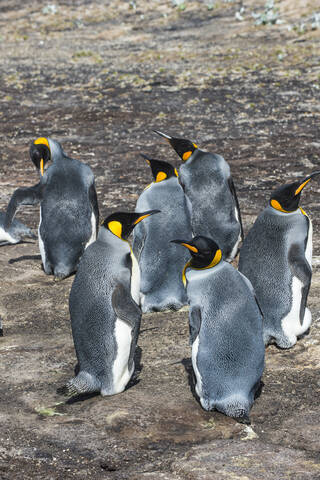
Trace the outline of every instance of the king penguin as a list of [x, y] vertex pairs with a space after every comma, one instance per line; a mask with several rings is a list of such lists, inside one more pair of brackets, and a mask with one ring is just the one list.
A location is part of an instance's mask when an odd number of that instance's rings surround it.
[[249, 423], [249, 412], [256, 394], [259, 389], [264, 367], [264, 349], [261, 312], [255, 298], [252, 286], [244, 276], [222, 259], [222, 251], [212, 239], [197, 235], [192, 241], [182, 240], [172, 240], [188, 249], [192, 257], [183, 270], [183, 278], [186, 285], [189, 307], [190, 344], [192, 345], [192, 363], [196, 381], [195, 389], [204, 410], [217, 410], [244, 423]]
[[[17, 189], [12, 196], [7, 209], [5, 223], [5, 230], [9, 229], [17, 209], [21, 205], [29, 205], [40, 204], [40, 220], [38, 230], [39, 247], [45, 274], [53, 274], [58, 279], [66, 277], [75, 271], [79, 260], [85, 248], [96, 239], [99, 222], [99, 213], [93, 172], [89, 166], [67, 156], [58, 142], [50, 138], [40, 137], [32, 143], [30, 149], [30, 158], [40, 172], [40, 182], [33, 187]], [[53, 163], [44, 172], [44, 167], [50, 159]]]
[[111, 215], [105, 219], [99, 231], [97, 240], [85, 250], [80, 262], [70, 293], [69, 305], [73, 338], [78, 361], [79, 373], [61, 390], [69, 394], [79, 394], [93, 392], [100, 392], [103, 396], [116, 394], [122, 392], [128, 383], [134, 371], [134, 355], [140, 327], [141, 311], [139, 306], [140, 280], [139, 267], [127, 240], [136, 224], [159, 211], [155, 210], [142, 213], [129, 213], [119, 212]]
[[265, 344], [274, 343], [282, 348], [291, 348], [296, 342], [298, 337], [308, 330], [311, 323], [311, 313], [306, 305], [312, 274], [312, 224], [310, 219], [304, 211], [299, 206], [301, 192], [314, 176], [319, 175], [320, 171], [316, 171], [302, 180], [281, 186], [271, 196], [269, 205], [259, 215], [245, 239], [240, 251], [239, 270], [251, 281], [264, 316], [264, 338]]
[[176, 169], [168, 163], [142, 155], [150, 165], [154, 180], [142, 193], [138, 199], [136, 206], [136, 211], [159, 209], [162, 213], [153, 217], [147, 222], [140, 223], [133, 231], [133, 251], [139, 263], [141, 275], [141, 307], [143, 313], [157, 311], [163, 311], [168, 309], [177, 310], [187, 303], [186, 293], [181, 277], [181, 271], [188, 258], [188, 253], [174, 244], [170, 247], [167, 239], [173, 236], [191, 237], [191, 226], [189, 213], [187, 208], [185, 195], [178, 181]]
[[231, 262], [239, 251], [239, 245], [243, 235], [242, 225], [239, 205], [233, 180], [230, 173], [230, 167], [222, 156], [203, 151], [194, 143], [185, 139], [172, 137], [156, 130], [155, 132], [165, 138], [184, 162], [179, 169], [179, 180], [187, 198], [191, 216], [193, 235], [201, 235], [216, 239], [222, 250], [226, 261]]

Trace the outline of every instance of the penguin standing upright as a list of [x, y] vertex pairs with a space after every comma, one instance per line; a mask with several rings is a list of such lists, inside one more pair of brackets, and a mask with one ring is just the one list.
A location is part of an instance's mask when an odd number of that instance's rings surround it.
[[226, 261], [232, 261], [238, 252], [243, 233], [239, 204], [228, 164], [222, 156], [200, 150], [195, 143], [188, 140], [169, 136], [158, 131], [154, 131], [167, 140], [184, 162], [179, 169], [179, 181], [189, 202], [193, 235], [202, 235], [216, 239], [222, 250]]
[[[18, 207], [25, 204], [32, 205], [40, 203], [40, 219], [38, 231], [39, 246], [45, 273], [49, 274], [53, 273], [58, 278], [64, 278], [76, 270], [79, 259], [86, 247], [96, 239], [99, 221], [99, 213], [93, 173], [90, 167], [77, 160], [67, 157], [59, 143], [49, 138], [41, 137], [34, 141], [30, 148], [30, 158], [40, 172], [40, 182], [33, 187], [17, 189], [12, 196], [7, 209], [4, 228], [8, 230]], [[54, 163], [44, 172], [44, 166], [50, 159]]]
[[176, 169], [168, 163], [142, 155], [150, 165], [154, 180], [141, 194], [136, 205], [136, 211], [159, 209], [161, 213], [138, 225], [133, 232], [133, 252], [138, 260], [141, 274], [141, 304], [142, 312], [162, 311], [168, 309], [177, 310], [187, 303], [186, 293], [181, 277], [181, 271], [187, 260], [188, 253], [175, 245], [171, 249], [167, 239], [173, 236], [191, 237], [191, 231], [190, 218], [184, 193], [178, 181]]
[[113, 395], [124, 390], [134, 371], [134, 355], [140, 327], [141, 311], [139, 307], [140, 277], [139, 266], [131, 250], [127, 239], [134, 227], [142, 220], [159, 211], [149, 211], [142, 213], [115, 213], [106, 218], [101, 227], [96, 241], [86, 249], [81, 259], [70, 293], [69, 305], [74, 343], [78, 360], [79, 372], [76, 377], [70, 380], [63, 390], [70, 394], [78, 393], [99, 392], [103, 395]]
[[254, 400], [255, 393], [258, 391], [264, 367], [264, 346], [262, 332], [262, 315], [254, 296], [253, 288], [249, 281], [229, 264], [222, 259], [222, 253], [218, 246], [212, 239], [197, 235], [192, 241], [176, 240], [172, 242], [180, 244], [188, 249], [192, 257], [183, 269], [183, 278], [186, 283], [189, 307], [190, 343], [192, 347], [192, 364], [196, 379], [196, 392], [204, 409], [209, 410], [215, 409], [227, 415], [245, 422], [249, 422], [249, 412]]
[[301, 191], [319, 171], [308, 176], [303, 180], [282, 186], [273, 193], [269, 204], [258, 217], [245, 239], [240, 251], [239, 270], [251, 281], [264, 316], [264, 340], [266, 344], [275, 343], [282, 348], [290, 348], [296, 343], [297, 337], [307, 331], [311, 323], [311, 314], [306, 305], [312, 274], [312, 224], [310, 219], [307, 215], [299, 206]]

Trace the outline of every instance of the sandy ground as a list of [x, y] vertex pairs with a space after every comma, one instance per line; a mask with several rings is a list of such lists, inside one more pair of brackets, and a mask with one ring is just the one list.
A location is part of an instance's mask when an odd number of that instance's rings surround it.
[[[320, 10], [319, 2], [277, 2], [281, 24], [257, 26], [251, 14], [264, 12], [264, 1], [246, 1], [239, 21], [235, 16], [242, 6], [237, 2], [185, 2], [185, 9], [174, 7], [171, 1], [55, 1], [56, 13], [46, 2], [3, 0], [0, 4], [0, 127], [0, 208], [4, 210], [15, 187], [37, 183], [37, 175], [27, 155], [30, 141], [45, 134], [60, 141], [68, 154], [89, 164], [95, 173], [102, 217], [119, 208], [133, 208], [140, 192], [150, 181], [150, 172], [138, 154], [142, 152], [179, 164], [179, 158], [152, 132], [153, 128], [195, 141], [201, 147], [221, 154], [229, 161], [238, 192], [246, 232], [267, 201], [273, 187], [302, 177], [319, 168], [320, 66], [320, 29], [311, 30], [312, 14]], [[320, 479], [319, 400], [320, 339], [319, 308], [320, 274], [319, 183], [316, 179], [303, 193], [302, 207], [312, 216], [314, 227], [314, 272], [309, 300], [314, 322], [310, 331], [290, 352], [268, 347], [263, 391], [251, 410], [251, 428], [215, 412], [204, 412], [193, 397], [189, 384], [191, 366], [188, 339], [187, 311], [143, 316], [137, 359], [138, 381], [122, 394], [111, 398], [96, 396], [68, 404], [55, 390], [71, 377], [76, 363], [68, 313], [68, 297], [73, 277], [57, 283], [43, 273], [36, 241], [0, 248], [0, 313], [4, 322], [4, 337], [0, 339], [0, 479], [129, 479], [202, 480]], [[36, 230], [39, 217], [38, 208], [24, 207], [17, 217]]]

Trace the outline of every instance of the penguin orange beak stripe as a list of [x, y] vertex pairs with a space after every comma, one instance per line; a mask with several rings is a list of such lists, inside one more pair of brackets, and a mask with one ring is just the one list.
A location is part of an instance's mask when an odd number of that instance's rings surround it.
[[135, 226], [137, 224], [145, 218], [149, 217], [151, 214], [145, 214], [147, 215], [143, 215], [137, 219], [134, 223]]
[[312, 178], [309, 178], [300, 185], [295, 192], [295, 196], [299, 194], [306, 185], [311, 179]]
[[181, 243], [182, 246], [184, 246], [195, 253], [198, 253], [198, 249], [197, 248], [186, 243]]
[[40, 168], [41, 174], [43, 177], [44, 171], [44, 161], [41, 157], [40, 164]]

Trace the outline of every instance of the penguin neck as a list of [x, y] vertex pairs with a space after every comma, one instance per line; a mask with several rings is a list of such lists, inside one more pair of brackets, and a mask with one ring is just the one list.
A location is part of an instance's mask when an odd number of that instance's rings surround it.
[[299, 207], [295, 210], [291, 212], [287, 212], [278, 210], [270, 205], [269, 204], [266, 210], [270, 213], [274, 215], [283, 216], [290, 216], [300, 214], [306, 215], [306, 214], [301, 207]]
[[51, 161], [54, 163], [58, 162], [63, 159], [67, 157], [66, 156], [61, 146], [57, 141], [53, 140], [50, 138], [48, 138], [49, 148], [50, 146]]
[[129, 243], [126, 241], [121, 239], [112, 233], [106, 228], [102, 226], [101, 226], [98, 233], [97, 240], [101, 242], [117, 249], [120, 250], [120, 249], [124, 251], [124, 253], [130, 253], [131, 249]]
[[186, 286], [188, 280], [189, 281], [193, 279], [191, 278], [198, 279], [205, 278], [205, 277], [218, 272], [223, 268], [226, 262], [222, 260], [220, 260], [218, 264], [212, 265], [211, 264], [206, 267], [201, 268], [191, 267], [188, 261], [183, 270], [183, 272], [182, 277], [184, 285]]

